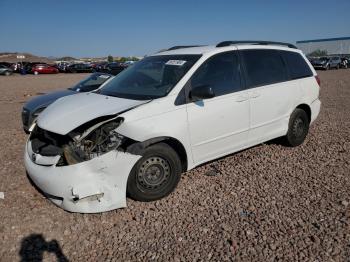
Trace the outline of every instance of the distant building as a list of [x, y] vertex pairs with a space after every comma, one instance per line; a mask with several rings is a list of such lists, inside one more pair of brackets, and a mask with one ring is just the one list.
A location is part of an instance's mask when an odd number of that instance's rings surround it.
[[338, 37], [340, 38], [335, 38], [321, 39], [311, 40], [297, 41], [296, 44], [298, 48], [302, 50], [305, 55], [309, 54], [317, 50], [326, 50], [328, 55], [336, 55], [334, 54], [343, 55], [349, 55], [350, 53], [350, 37]]

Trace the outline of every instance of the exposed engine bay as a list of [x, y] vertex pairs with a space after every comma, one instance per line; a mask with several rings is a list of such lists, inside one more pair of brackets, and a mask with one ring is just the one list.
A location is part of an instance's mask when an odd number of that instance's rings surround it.
[[111, 151], [119, 149], [124, 151], [125, 149], [122, 145], [126, 146], [134, 141], [117, 133], [116, 130], [123, 121], [122, 118], [114, 117], [116, 118], [109, 119], [102, 121], [99, 119], [88, 123], [72, 131], [66, 135], [60, 135], [44, 130], [37, 126], [32, 131], [30, 139], [32, 143], [33, 152], [45, 156], [55, 156], [60, 155], [61, 157], [57, 165], [61, 166], [74, 164], [89, 160], [102, 155]]

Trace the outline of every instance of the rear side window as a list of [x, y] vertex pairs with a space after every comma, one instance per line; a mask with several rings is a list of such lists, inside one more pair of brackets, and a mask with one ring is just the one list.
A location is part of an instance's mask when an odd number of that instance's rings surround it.
[[291, 79], [298, 79], [312, 76], [313, 74], [310, 68], [304, 59], [300, 54], [295, 52], [281, 51], [282, 54], [287, 64], [289, 72], [290, 78]]
[[247, 87], [250, 88], [259, 86], [272, 84], [280, 82], [287, 81], [287, 74], [285, 65], [278, 51], [276, 50], [259, 49], [257, 50], [241, 50], [243, 60], [245, 64], [246, 72], [247, 83]]
[[237, 52], [226, 52], [215, 55], [202, 64], [198, 70], [194, 73], [191, 79], [191, 87], [193, 88], [204, 85], [210, 85], [214, 92], [215, 96], [219, 96], [239, 91], [242, 89], [240, 77], [239, 65], [237, 57]]

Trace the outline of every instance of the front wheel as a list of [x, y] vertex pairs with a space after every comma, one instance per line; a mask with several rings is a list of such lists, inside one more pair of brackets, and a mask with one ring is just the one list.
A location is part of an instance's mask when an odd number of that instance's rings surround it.
[[309, 129], [309, 120], [307, 115], [305, 111], [299, 108], [296, 108], [293, 112], [290, 117], [288, 131], [286, 136], [285, 137], [286, 142], [288, 146], [294, 147], [299, 145], [303, 143], [308, 133]]
[[128, 178], [127, 189], [128, 196], [135, 200], [142, 201], [151, 201], [160, 199], [171, 193], [176, 187], [180, 179], [181, 170], [181, 162], [178, 155], [173, 148], [164, 143], [159, 143], [146, 148], [142, 158], [138, 160], [138, 161], [133, 168]]

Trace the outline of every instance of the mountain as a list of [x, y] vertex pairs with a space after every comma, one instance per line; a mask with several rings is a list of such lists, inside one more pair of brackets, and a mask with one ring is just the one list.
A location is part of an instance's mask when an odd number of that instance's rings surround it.
[[75, 58], [70, 56], [66, 56], [64, 57], [60, 57], [55, 59], [55, 60], [60, 61], [72, 61], [79, 60]]
[[24, 55], [25, 57], [26, 58], [22, 59], [23, 61], [28, 62], [35, 62], [52, 63], [55, 61], [46, 57], [42, 57], [38, 56], [28, 53], [9, 52], [0, 52], [0, 62], [8, 62], [10, 63], [19, 62], [22, 60], [17, 58], [17, 55]]

